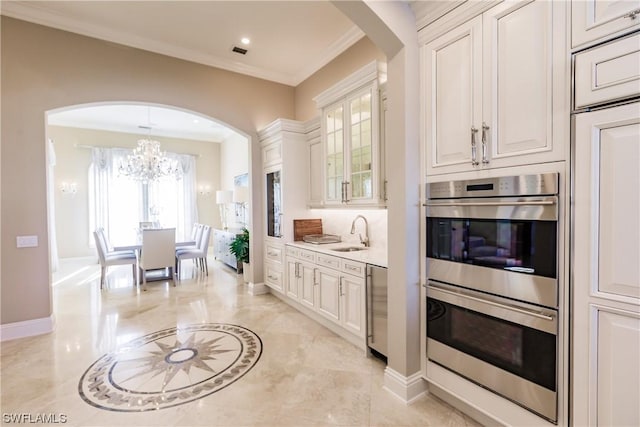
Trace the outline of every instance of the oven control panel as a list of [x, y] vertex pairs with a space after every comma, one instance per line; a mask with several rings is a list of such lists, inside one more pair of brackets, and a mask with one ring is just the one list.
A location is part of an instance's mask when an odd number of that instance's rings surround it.
[[476, 197], [532, 196], [551, 195], [558, 195], [559, 179], [559, 173], [547, 173], [482, 179], [466, 180], [431, 183], [427, 185], [427, 199], [440, 199]]

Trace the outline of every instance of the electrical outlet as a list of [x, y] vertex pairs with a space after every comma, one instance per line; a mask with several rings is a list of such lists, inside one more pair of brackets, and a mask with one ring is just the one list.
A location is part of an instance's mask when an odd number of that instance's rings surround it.
[[21, 248], [36, 247], [38, 246], [38, 236], [36, 235], [31, 235], [29, 236], [17, 236], [16, 239], [17, 248]]

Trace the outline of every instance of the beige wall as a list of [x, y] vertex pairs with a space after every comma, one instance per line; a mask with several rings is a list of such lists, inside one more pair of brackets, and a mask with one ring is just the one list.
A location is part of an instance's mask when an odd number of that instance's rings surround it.
[[[260, 162], [256, 131], [277, 118], [294, 118], [294, 88], [189, 62], [16, 20], [2, 16], [1, 27], [1, 122], [1, 226], [2, 234], [1, 309], [0, 324], [48, 318], [52, 313], [51, 305], [47, 213], [45, 137], [45, 111], [81, 103], [132, 101], [170, 105], [200, 113], [228, 124], [252, 138], [250, 153], [253, 162]], [[17, 235], [37, 235], [40, 246], [33, 248], [16, 248]], [[254, 235], [261, 235], [260, 222], [254, 221]], [[253, 176], [251, 185], [257, 185], [259, 177]], [[253, 273], [262, 274], [259, 265]]]
[[[92, 152], [87, 146], [134, 148], [139, 138], [146, 136], [117, 132], [54, 126], [48, 126], [46, 136], [54, 141], [56, 160], [53, 185], [54, 192], [55, 220], [58, 254], [60, 258], [89, 256], [95, 254], [95, 250], [88, 245], [92, 237], [89, 230], [88, 169], [91, 163]], [[163, 151], [178, 153], [192, 154], [196, 156], [196, 185], [209, 185], [211, 190], [210, 194], [198, 194], [197, 201], [199, 222], [215, 226], [219, 225], [219, 212], [215, 203], [215, 190], [220, 188], [221, 171], [220, 154], [221, 143], [179, 139], [153, 136], [160, 143]], [[63, 182], [76, 182], [78, 192], [74, 195], [61, 193], [60, 188]], [[243, 161], [246, 166], [248, 152], [245, 148]]]
[[383, 52], [374, 45], [369, 38], [364, 37], [320, 70], [315, 73], [297, 86], [295, 93], [295, 116], [296, 120], [305, 121], [320, 115], [313, 98], [333, 85], [374, 60], [382, 62], [386, 62], [386, 58]]

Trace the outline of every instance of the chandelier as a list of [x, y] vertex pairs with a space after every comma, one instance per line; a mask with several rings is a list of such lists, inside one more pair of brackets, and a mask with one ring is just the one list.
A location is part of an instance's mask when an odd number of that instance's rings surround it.
[[128, 155], [126, 161], [122, 162], [119, 167], [119, 174], [146, 183], [170, 176], [174, 176], [179, 180], [182, 176], [182, 169], [178, 162], [167, 157], [165, 153], [160, 150], [160, 142], [149, 139], [139, 139], [138, 146], [134, 149], [132, 154]]

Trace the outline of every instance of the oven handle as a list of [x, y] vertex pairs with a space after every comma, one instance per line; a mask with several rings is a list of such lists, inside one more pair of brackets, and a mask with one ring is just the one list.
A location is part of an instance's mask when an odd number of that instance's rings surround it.
[[490, 295], [485, 295], [481, 298], [476, 297], [465, 291], [456, 289], [456, 291], [449, 290], [447, 286], [429, 280], [429, 286], [436, 289], [441, 292], [460, 298], [460, 297], [484, 304], [504, 309], [535, 317], [547, 321], [554, 321], [554, 317], [513, 305], [500, 302], [496, 302], [492, 300]]
[[444, 202], [427, 202], [422, 205], [425, 206], [440, 206], [444, 207], [451, 206], [519, 206], [526, 205], [530, 206], [549, 205], [555, 205], [557, 201], [553, 200], [540, 200], [538, 201], [526, 201], [492, 202], [472, 202], [458, 201]]

